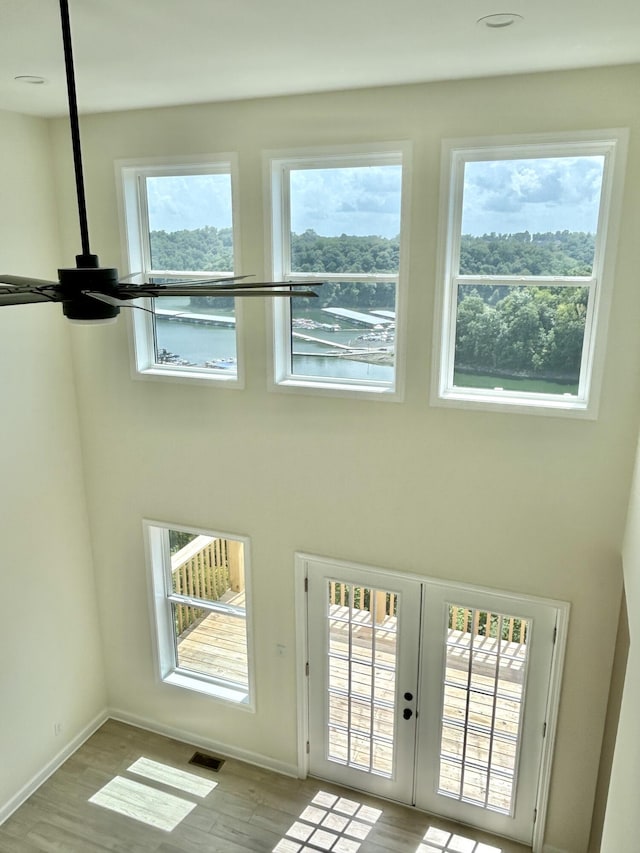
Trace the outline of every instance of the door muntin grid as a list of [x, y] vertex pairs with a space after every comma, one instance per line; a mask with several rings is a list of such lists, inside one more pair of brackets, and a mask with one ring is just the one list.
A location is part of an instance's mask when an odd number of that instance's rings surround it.
[[446, 606], [446, 645], [437, 793], [512, 817], [514, 811], [531, 628], [531, 621], [448, 602]]
[[399, 594], [372, 587], [365, 587], [329, 578], [326, 582], [327, 621], [327, 716], [326, 759], [348, 767], [390, 778], [394, 777], [395, 761], [395, 703], [397, 680], [398, 624]]

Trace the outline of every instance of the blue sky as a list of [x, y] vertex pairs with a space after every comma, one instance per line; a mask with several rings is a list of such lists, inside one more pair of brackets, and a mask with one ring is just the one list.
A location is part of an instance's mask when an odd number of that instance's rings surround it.
[[[375, 235], [393, 237], [398, 235], [400, 226], [401, 166], [366, 167], [295, 170], [291, 172], [291, 195], [292, 229], [296, 234], [311, 229], [324, 236], [338, 235], [344, 232], [353, 235]], [[230, 179], [228, 175], [193, 175], [170, 177], [166, 176], [147, 178], [147, 190], [151, 230], [164, 230], [169, 231], [200, 228], [204, 226], [227, 227], [231, 226], [231, 204]]]
[[477, 235], [488, 233], [544, 232], [562, 230], [596, 232], [604, 161], [602, 156], [582, 156], [519, 160], [468, 162], [465, 167], [462, 233]]
[[303, 169], [291, 171], [291, 230], [299, 235], [310, 228], [322, 236], [333, 236], [345, 233], [350, 235], [396, 237], [400, 232], [401, 166], [348, 167], [329, 169]]
[[231, 180], [228, 174], [204, 175], [162, 176], [147, 178], [147, 191], [150, 226], [150, 230], [193, 230], [209, 225], [219, 228], [232, 226], [231, 201]]
[[[531, 159], [467, 162], [465, 172], [462, 231], [469, 234], [531, 232], [564, 230], [596, 232], [604, 160], [602, 156]], [[298, 234], [310, 229], [323, 236], [349, 235], [396, 237], [400, 231], [401, 166], [387, 165], [324, 169], [296, 169], [291, 171], [291, 229]], [[229, 174], [148, 178], [147, 185], [151, 230], [195, 229], [209, 224], [219, 228], [231, 226], [231, 191]]]

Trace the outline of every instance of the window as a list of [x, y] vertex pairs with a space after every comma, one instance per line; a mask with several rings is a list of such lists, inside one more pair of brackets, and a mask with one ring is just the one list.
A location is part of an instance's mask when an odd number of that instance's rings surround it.
[[270, 157], [272, 200], [272, 241], [273, 277], [279, 280], [322, 279], [318, 300], [279, 300], [273, 307], [275, 384], [279, 387], [315, 389], [331, 393], [362, 392], [399, 397], [402, 324], [402, 284], [405, 252], [403, 210], [406, 205], [406, 164], [409, 152], [404, 144], [372, 150], [309, 153]]
[[488, 408], [509, 405], [529, 412], [536, 407], [549, 412], [577, 413], [595, 417], [609, 299], [613, 276], [614, 249], [626, 140], [623, 130], [517, 141], [489, 140], [470, 146], [448, 141], [444, 146], [442, 195], [446, 208], [441, 262], [443, 286], [441, 335], [436, 337], [436, 403], [475, 404]]
[[[129, 270], [134, 274], [143, 273], [158, 281], [217, 278], [234, 274], [237, 245], [234, 217], [235, 158], [231, 155], [225, 155], [200, 163], [153, 164], [125, 161], [118, 164], [122, 183], [122, 202]], [[132, 309], [136, 372], [142, 376], [215, 381], [239, 385], [236, 326], [237, 316], [233, 297], [162, 297], [140, 301], [147, 311]]]
[[252, 708], [252, 681], [250, 639], [249, 546], [246, 538], [147, 521], [145, 525], [148, 543], [148, 555], [153, 593], [157, 662], [161, 679], [167, 683], [205, 693]]

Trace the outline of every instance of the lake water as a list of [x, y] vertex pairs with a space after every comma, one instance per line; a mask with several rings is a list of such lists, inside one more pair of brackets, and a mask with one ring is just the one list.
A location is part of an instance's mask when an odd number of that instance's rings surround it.
[[[211, 360], [221, 358], [236, 359], [235, 330], [230, 328], [172, 321], [156, 317], [156, 329], [158, 350], [165, 349], [185, 360], [201, 366]], [[309, 341], [295, 340], [295, 349], [308, 355], [294, 356], [295, 373], [302, 376], [315, 376], [393, 382], [393, 366], [374, 364], [342, 358], [316, 356], [311, 353], [327, 351], [328, 347]], [[366, 347], [366, 343], [356, 339], [367, 330], [355, 329], [332, 332], [319, 330], [308, 333], [332, 343], [351, 344], [358, 347]]]

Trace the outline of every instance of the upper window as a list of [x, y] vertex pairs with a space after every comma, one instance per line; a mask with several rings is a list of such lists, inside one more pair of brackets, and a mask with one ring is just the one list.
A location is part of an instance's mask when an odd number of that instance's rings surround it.
[[[146, 163], [122, 163], [121, 168], [129, 270], [134, 274], [141, 273], [161, 282], [222, 277], [234, 275], [236, 246], [233, 209], [234, 160], [228, 155], [223, 158], [214, 158], [203, 164], [150, 165]], [[147, 311], [132, 309], [135, 345], [136, 370], [143, 375], [215, 380], [238, 384], [238, 356], [235, 301], [233, 297], [164, 297], [141, 301]]]
[[180, 528], [146, 521], [155, 621], [156, 655], [160, 676], [164, 682], [209, 694], [218, 698], [248, 706], [252, 706], [252, 685], [249, 624], [248, 539], [189, 528]]
[[443, 248], [443, 316], [437, 377], [438, 401], [479, 404], [489, 408], [506, 404], [530, 411], [532, 407], [595, 416], [595, 395], [602, 359], [603, 340], [613, 269], [614, 241], [613, 202], [619, 197], [625, 136], [624, 132], [584, 134], [569, 141], [560, 138], [496, 144], [493, 140], [471, 147], [446, 142], [443, 175], [447, 230]]
[[399, 146], [382, 150], [271, 157], [273, 278], [289, 280], [319, 279], [325, 283], [317, 289], [319, 299], [283, 301], [274, 304], [274, 356], [276, 385], [322, 389], [331, 392], [367, 392], [399, 396], [399, 346], [402, 328], [400, 283], [403, 269], [403, 189], [406, 152]]

